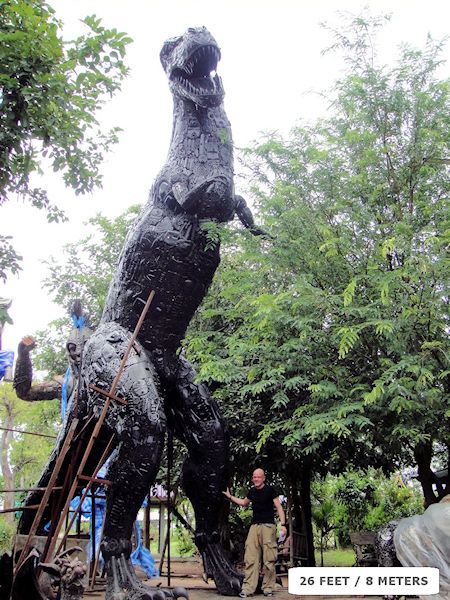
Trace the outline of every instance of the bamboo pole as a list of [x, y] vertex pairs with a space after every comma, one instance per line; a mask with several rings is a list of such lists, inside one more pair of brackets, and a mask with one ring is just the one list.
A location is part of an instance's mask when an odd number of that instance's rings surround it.
[[0, 426], [0, 430], [16, 433], [30, 435], [47, 438], [56, 439], [57, 436], [45, 434], [43, 434], [35, 432], [25, 431], [11, 428], [7, 428], [3, 427]]
[[0, 510], [0, 514], [2, 514], [20, 512], [27, 510], [33, 510], [37, 509], [41, 505], [37, 504], [36, 505], [32, 505], [21, 507], [17, 507], [6, 509], [2, 509]]
[[[0, 489], [0, 493], [8, 493], [29, 492], [35, 492], [44, 491], [48, 488], [46, 487], [38, 487], [34, 488], [26, 488], [4, 489]], [[58, 491], [62, 489], [62, 486], [54, 486], [51, 491]]]

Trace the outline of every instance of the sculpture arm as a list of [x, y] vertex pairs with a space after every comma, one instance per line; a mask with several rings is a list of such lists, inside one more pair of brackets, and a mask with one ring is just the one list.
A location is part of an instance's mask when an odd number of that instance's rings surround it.
[[26, 336], [20, 342], [18, 348], [18, 354], [15, 367], [13, 386], [16, 393], [19, 398], [26, 401], [35, 401], [56, 399], [61, 397], [62, 384], [57, 381], [50, 381], [32, 385], [33, 369], [30, 354], [31, 351], [36, 345], [34, 338], [30, 336]]
[[249, 229], [252, 234], [256, 236], [261, 235], [273, 239], [273, 237], [269, 234], [263, 230], [255, 226], [254, 219], [252, 213], [247, 204], [245, 200], [242, 196], [237, 195], [235, 196], [236, 204], [235, 211], [237, 216], [245, 228]]

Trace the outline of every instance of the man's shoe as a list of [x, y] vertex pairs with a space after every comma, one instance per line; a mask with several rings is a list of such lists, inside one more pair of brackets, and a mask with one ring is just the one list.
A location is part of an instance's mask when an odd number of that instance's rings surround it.
[[273, 596], [273, 592], [271, 591], [263, 591], [263, 595], [266, 597], [270, 597]]
[[241, 591], [239, 594], [239, 597], [242, 598], [247, 598], [247, 593], [245, 591]]

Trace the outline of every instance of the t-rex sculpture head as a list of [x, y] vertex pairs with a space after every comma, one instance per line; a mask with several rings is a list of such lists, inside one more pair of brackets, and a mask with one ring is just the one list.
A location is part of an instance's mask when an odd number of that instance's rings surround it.
[[216, 72], [217, 64], [220, 59], [220, 50], [215, 40], [204, 26], [197, 28], [189, 28], [184, 35], [169, 40], [165, 42], [160, 54], [161, 61], [168, 78], [172, 94], [181, 98], [190, 100], [200, 107], [218, 106], [222, 103], [224, 96], [224, 91], [221, 79]]

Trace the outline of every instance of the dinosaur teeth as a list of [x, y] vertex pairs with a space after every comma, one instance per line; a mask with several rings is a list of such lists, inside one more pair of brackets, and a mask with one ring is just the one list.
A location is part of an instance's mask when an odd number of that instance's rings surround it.
[[220, 50], [216, 47], [212, 45], [206, 45], [195, 48], [197, 49], [187, 57], [182, 67], [181, 66], [173, 72], [173, 77], [189, 96], [200, 97], [204, 99], [210, 97], [218, 97], [223, 95], [223, 90], [221, 80], [217, 73], [217, 64], [220, 59]]

